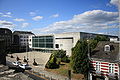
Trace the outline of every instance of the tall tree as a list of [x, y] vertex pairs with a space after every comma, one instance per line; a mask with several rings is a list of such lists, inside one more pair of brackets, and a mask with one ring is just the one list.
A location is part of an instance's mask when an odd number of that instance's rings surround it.
[[74, 48], [72, 48], [72, 52], [71, 61], [71, 65], [74, 73], [80, 73], [85, 75], [86, 78], [89, 70], [89, 64], [88, 51], [88, 44], [86, 40], [80, 41], [79, 39], [78, 41]]

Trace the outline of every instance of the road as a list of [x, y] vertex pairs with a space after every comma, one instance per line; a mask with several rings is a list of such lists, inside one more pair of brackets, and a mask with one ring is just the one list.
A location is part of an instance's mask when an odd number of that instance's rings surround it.
[[6, 61], [6, 65], [12, 69], [15, 69], [17, 73], [18, 72], [23, 72], [25, 74], [30, 75], [28, 76], [35, 80], [49, 80], [45, 78], [44, 78], [37, 74], [31, 72], [27, 70], [24, 70], [19, 67], [13, 65], [12, 62], [8, 61]]

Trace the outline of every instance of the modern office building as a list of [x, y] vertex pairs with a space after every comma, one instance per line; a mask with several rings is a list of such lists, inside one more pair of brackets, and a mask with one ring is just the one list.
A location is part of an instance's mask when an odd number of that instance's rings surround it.
[[35, 35], [31, 32], [25, 31], [14, 31], [13, 34], [13, 46], [16, 47], [16, 45], [18, 49], [13, 48], [16, 50], [20, 50], [18, 52], [29, 50], [29, 46], [28, 48], [29, 44], [28, 45], [29, 36]]
[[[29, 47], [32, 49], [40, 51], [48, 52], [54, 50], [58, 50], [62, 49], [66, 51], [66, 55], [71, 56], [71, 50], [76, 44], [79, 39], [87, 39], [96, 37], [98, 34], [89, 33], [81, 32], [73, 32], [69, 33], [63, 33], [59, 34], [45, 35], [31, 36], [29, 38]], [[111, 41], [119, 39], [118, 38], [117, 36], [105, 35], [105, 36], [109, 37]]]
[[6, 54], [10, 52], [11, 48], [12, 38], [12, 31], [6, 28], [0, 28], [0, 64], [6, 64]]
[[29, 47], [36, 50], [41, 51], [47, 52], [48, 51], [54, 50], [54, 40], [52, 39], [54, 39], [53, 35], [45, 35], [43, 36], [30, 36], [29, 39]]

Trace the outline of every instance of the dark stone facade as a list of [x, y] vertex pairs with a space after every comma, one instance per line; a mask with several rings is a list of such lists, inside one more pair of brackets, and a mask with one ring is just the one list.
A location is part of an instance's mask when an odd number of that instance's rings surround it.
[[12, 37], [12, 31], [6, 28], [0, 28], [0, 64], [4, 64], [5, 66], [6, 62], [6, 55], [11, 51]]

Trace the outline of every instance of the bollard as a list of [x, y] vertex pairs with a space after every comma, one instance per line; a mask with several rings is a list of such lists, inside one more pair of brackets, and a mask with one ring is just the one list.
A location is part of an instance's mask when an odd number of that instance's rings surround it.
[[49, 79], [52, 80], [52, 77]]
[[42, 75], [45, 77], [45, 74]]
[[69, 80], [71, 80], [71, 70], [68, 70], [68, 76]]

